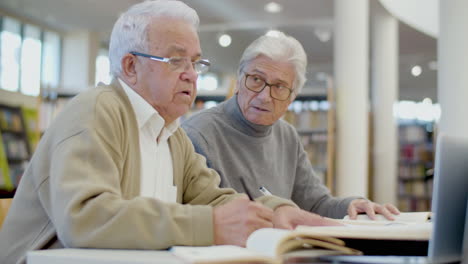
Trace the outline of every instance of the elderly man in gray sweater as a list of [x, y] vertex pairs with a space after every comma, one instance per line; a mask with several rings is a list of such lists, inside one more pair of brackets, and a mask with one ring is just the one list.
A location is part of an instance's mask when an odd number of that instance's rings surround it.
[[275, 195], [292, 200], [303, 209], [328, 217], [341, 218], [348, 213], [354, 219], [358, 213], [367, 213], [372, 219], [377, 212], [393, 220], [392, 214], [399, 214], [398, 208], [390, 204], [381, 205], [359, 197], [338, 198], [332, 197], [329, 191], [316, 176], [294, 127], [280, 119], [287, 110], [289, 106], [304, 85], [307, 59], [302, 45], [292, 37], [281, 33], [277, 36], [262, 36], [256, 40], [245, 50], [240, 62], [236, 92], [233, 97], [217, 106], [194, 115], [182, 124], [193, 143], [196, 151], [206, 157], [208, 166], [217, 170], [221, 177], [221, 186], [233, 188], [254, 198], [262, 195], [258, 187], [263, 186]]

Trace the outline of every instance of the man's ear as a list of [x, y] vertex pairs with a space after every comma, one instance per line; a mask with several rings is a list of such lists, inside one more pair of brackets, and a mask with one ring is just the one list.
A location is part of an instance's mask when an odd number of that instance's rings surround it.
[[138, 62], [136, 56], [130, 54], [126, 54], [121, 60], [121, 69], [122, 67], [121, 77], [123, 77], [129, 85], [135, 85], [137, 81], [137, 73], [136, 69], [137, 65], [136, 65]]
[[291, 94], [290, 97], [290, 103], [292, 103], [295, 99], [297, 96], [295, 89]]
[[234, 94], [238, 94], [240, 89], [240, 85], [241, 81], [238, 79], [237, 78], [236, 85], [236, 86], [234, 90]]

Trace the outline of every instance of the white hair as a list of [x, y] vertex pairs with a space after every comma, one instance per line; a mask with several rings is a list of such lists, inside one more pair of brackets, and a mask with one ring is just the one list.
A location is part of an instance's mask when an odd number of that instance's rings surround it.
[[[275, 61], [280, 61], [289, 62], [293, 64], [295, 71], [295, 79], [293, 85], [293, 89], [296, 94], [297, 95], [302, 89], [306, 80], [307, 57], [303, 47], [298, 40], [281, 32], [279, 32], [273, 36], [265, 35], [258, 38], [247, 47], [242, 56], [239, 64], [238, 73], [238, 78], [240, 79], [246, 65], [256, 58], [261, 55], [265, 56]], [[291, 97], [292, 100], [295, 97]]]
[[[110, 71], [115, 78], [120, 75], [122, 70], [121, 63], [123, 56], [131, 51], [148, 52], [149, 47], [148, 38], [148, 27], [155, 18], [168, 17], [182, 20], [193, 26], [194, 30], [198, 30], [199, 18], [195, 10], [180, 1], [172, 0], [156, 0], [152, 1], [147, 1], [131, 6], [127, 11], [122, 14], [116, 22], [113, 28], [110, 40], [109, 49]], [[164, 38], [166, 36], [155, 36]]]

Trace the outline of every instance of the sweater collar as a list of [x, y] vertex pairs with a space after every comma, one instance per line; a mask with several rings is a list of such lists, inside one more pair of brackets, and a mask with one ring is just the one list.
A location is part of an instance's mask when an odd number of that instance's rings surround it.
[[272, 125], [261, 125], [255, 124], [247, 120], [242, 113], [237, 100], [237, 93], [233, 97], [226, 101], [224, 108], [225, 113], [233, 127], [245, 134], [256, 137], [263, 137], [271, 134]]

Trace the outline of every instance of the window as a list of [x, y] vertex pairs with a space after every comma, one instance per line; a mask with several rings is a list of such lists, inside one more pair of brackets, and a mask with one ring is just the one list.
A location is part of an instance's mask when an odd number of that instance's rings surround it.
[[24, 25], [24, 37], [21, 52], [21, 76], [20, 81], [21, 87], [20, 91], [27, 95], [36, 96], [40, 94], [41, 63], [41, 56], [42, 52], [41, 47], [41, 42], [40, 38], [41, 32], [39, 28], [35, 26], [29, 25]]
[[16, 92], [20, 92], [27, 95], [36, 96], [40, 95], [41, 87], [48, 89], [55, 89], [59, 86], [61, 65], [61, 39], [60, 35], [54, 32], [44, 30], [37, 26], [23, 23], [10, 17], [0, 17], [1, 22], [0, 25], [0, 89]]
[[60, 65], [61, 67], [60, 57], [61, 43], [60, 36], [56, 33], [45, 30], [43, 38], [43, 44], [42, 77], [42, 87], [48, 90], [53, 89], [57, 89], [59, 85], [60, 75]]
[[406, 101], [399, 101], [394, 107], [394, 114], [399, 120], [427, 122], [439, 122], [441, 114], [440, 104], [433, 104], [431, 98], [425, 98], [422, 102]]
[[95, 81], [95, 85], [96, 85], [100, 82], [102, 82], [106, 84], [109, 84], [111, 80], [110, 69], [110, 62], [108, 56], [108, 51], [105, 49], [100, 49], [100, 50], [96, 59], [96, 68]]
[[4, 16], [2, 30], [0, 34], [0, 52], [1, 56], [0, 73], [0, 88], [2, 88], [11, 91], [19, 91], [19, 71], [20, 67], [21, 45], [21, 23], [16, 20]]
[[217, 89], [218, 87], [218, 80], [217, 76], [213, 73], [208, 73], [198, 76], [197, 83], [197, 88], [201, 90], [205, 90], [212, 91]]

